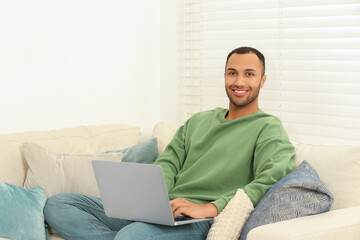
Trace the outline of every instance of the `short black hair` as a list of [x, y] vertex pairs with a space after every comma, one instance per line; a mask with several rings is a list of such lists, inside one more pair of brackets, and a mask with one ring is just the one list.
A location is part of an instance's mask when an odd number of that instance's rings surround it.
[[240, 54], [245, 54], [252, 53], [256, 54], [259, 59], [262, 63], [263, 67], [263, 76], [265, 73], [265, 58], [263, 54], [261, 52], [254, 48], [250, 47], [240, 47], [231, 51], [228, 55], [226, 60], [225, 71], [229, 59], [231, 55], [235, 54], [233, 53]]

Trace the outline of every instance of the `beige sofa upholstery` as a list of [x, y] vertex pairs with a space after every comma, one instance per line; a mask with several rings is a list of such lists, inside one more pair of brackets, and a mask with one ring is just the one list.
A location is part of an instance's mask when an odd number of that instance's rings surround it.
[[53, 152], [75, 154], [83, 154], [81, 153], [93, 154], [112, 149], [121, 149], [139, 143], [142, 136], [138, 127], [131, 126], [120, 124], [97, 126], [83, 126], [58, 130], [38, 132], [31, 132], [0, 135], [0, 181], [2, 181], [21, 186], [23, 185], [28, 167], [23, 153], [22, 144], [25, 142], [32, 142], [38, 144], [47, 149]]
[[280, 222], [261, 226], [253, 229], [247, 236], [247, 240], [350, 240], [355, 240], [360, 239], [360, 146], [319, 146], [304, 144], [295, 144], [296, 151], [295, 162], [297, 166], [306, 159], [317, 172], [321, 180], [334, 196], [334, 202], [330, 211], [325, 213]]
[[[333, 194], [335, 199], [331, 212], [261, 226], [254, 229], [248, 235], [247, 240], [287, 240], [314, 239], [318, 240], [341, 239], [359, 239], [360, 231], [360, 146], [331, 147], [327, 146], [317, 146], [302, 144], [297, 144], [295, 161], [298, 166], [305, 159], [314, 167], [322, 181]], [[121, 124], [98, 126], [85, 126], [49, 131], [20, 133], [0, 135], [0, 181], [6, 182], [24, 187], [28, 167], [23, 150], [23, 142], [33, 142], [55, 153], [82, 154], [94, 154], [110, 150], [123, 149], [138, 143], [151, 136], [142, 136], [138, 127]], [[177, 129], [170, 124], [162, 122], [154, 127], [152, 137], [158, 137], [159, 152], [163, 151]], [[57, 234], [52, 234], [49, 239], [53, 240], [64, 239]]]

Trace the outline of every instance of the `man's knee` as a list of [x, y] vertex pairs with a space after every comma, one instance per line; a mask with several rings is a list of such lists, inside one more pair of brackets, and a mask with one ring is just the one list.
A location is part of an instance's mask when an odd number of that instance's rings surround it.
[[52, 219], [54, 215], [55, 212], [59, 211], [58, 207], [60, 207], [63, 202], [65, 201], [63, 201], [66, 196], [61, 196], [65, 194], [56, 194], [48, 199], [45, 205], [44, 210], [44, 214], [45, 218], [47, 221]]
[[47, 201], [44, 208], [44, 216], [46, 221], [50, 224], [51, 224], [52, 220], [60, 221], [59, 220], [59, 214], [60, 216], [63, 211], [65, 207], [66, 209], [66, 204], [69, 202], [76, 200], [77, 197], [76, 194], [66, 193], [62, 193], [51, 196]]

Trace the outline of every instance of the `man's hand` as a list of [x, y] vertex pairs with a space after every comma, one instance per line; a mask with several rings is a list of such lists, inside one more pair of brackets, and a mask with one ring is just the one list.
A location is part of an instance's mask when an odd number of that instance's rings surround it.
[[214, 217], [218, 215], [216, 206], [215, 205], [211, 203], [205, 204], [199, 204], [193, 203], [185, 199], [181, 198], [177, 198], [172, 200], [171, 199], [170, 203], [174, 217], [174, 218], [180, 214], [191, 217], [192, 218], [199, 218]]

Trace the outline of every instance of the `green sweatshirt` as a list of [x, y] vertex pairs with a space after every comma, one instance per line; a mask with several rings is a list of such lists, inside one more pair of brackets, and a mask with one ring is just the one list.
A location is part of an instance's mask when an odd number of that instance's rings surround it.
[[281, 123], [277, 117], [267, 114], [260, 110], [251, 115], [234, 120], [225, 120], [228, 109], [216, 108], [216, 109], [195, 114], [182, 126], [178, 129], [173, 138], [162, 154], [154, 162], [162, 167], [166, 184], [170, 199], [179, 198], [184, 198], [192, 202], [201, 204], [212, 202], [217, 208], [219, 214], [235, 194], [237, 190], [242, 187], [255, 207], [264, 195], [276, 182], [296, 168], [292, 159], [295, 152]]

